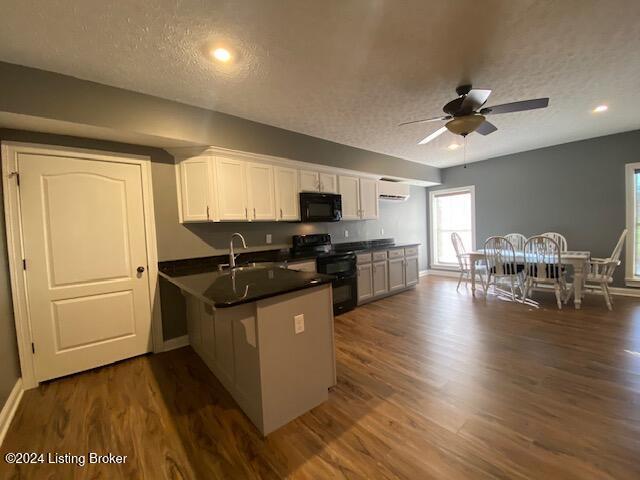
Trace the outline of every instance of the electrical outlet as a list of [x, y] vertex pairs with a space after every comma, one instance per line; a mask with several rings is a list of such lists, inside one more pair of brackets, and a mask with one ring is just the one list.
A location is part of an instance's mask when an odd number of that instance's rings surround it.
[[305, 328], [304, 321], [304, 314], [294, 315], [294, 328], [295, 334], [299, 334], [304, 332]]
[[272, 234], [266, 234], [266, 244], [271, 244], [272, 242]]
[[349, 232], [348, 230], [344, 230], [344, 237], [347, 238], [349, 237]]
[[380, 235], [384, 235], [384, 228], [381, 227], [380, 230]]

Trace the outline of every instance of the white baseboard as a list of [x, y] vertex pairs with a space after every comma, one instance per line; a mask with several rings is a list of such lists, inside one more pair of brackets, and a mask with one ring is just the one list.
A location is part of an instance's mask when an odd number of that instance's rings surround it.
[[0, 446], [1, 446], [10, 425], [14, 417], [23, 395], [22, 379], [19, 378], [10, 393], [0, 413]]
[[168, 351], [184, 347], [190, 344], [188, 335], [182, 335], [184, 336], [177, 337], [164, 341], [163, 346], [163, 351]]
[[[640, 297], [640, 289], [636, 288], [622, 287], [610, 287], [610, 291], [612, 295], [635, 297]], [[422, 275], [433, 275], [438, 276], [458, 278], [460, 274], [458, 271], [448, 270], [429, 269], [419, 273]], [[572, 286], [569, 282], [566, 287], [571, 288]]]
[[429, 274], [428, 271], [429, 270], [423, 270], [419, 271], [419, 277], [421, 277], [425, 276]]

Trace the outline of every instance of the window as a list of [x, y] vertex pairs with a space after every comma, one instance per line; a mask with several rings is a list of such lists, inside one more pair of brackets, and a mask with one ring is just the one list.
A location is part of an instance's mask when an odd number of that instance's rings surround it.
[[451, 234], [455, 232], [459, 234], [466, 249], [472, 251], [475, 247], [475, 191], [473, 186], [453, 189], [430, 191], [430, 203], [431, 233], [430, 237], [431, 253], [431, 267], [457, 267], [458, 263], [451, 239]]
[[640, 163], [626, 164], [626, 225], [628, 232], [626, 242], [626, 252], [625, 273], [626, 285], [640, 287]]

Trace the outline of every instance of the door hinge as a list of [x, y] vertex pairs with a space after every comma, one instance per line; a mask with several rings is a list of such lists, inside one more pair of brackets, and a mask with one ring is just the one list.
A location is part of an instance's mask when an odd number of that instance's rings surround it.
[[35, 345], [32, 341], [31, 345], [32, 349], [32, 353], [35, 354]]
[[26, 259], [23, 259], [22, 262], [23, 266], [23, 270], [26, 270], [27, 268], [27, 264]]

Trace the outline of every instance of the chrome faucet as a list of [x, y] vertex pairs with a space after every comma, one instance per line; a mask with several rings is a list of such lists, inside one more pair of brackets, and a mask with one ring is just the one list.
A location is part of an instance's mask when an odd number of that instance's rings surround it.
[[233, 233], [230, 239], [229, 252], [229, 268], [231, 269], [235, 268], [235, 258], [236, 256], [234, 252], [234, 240], [235, 236], [240, 238], [242, 242], [243, 248], [247, 248], [245, 240], [242, 234], [235, 232], [237, 233]]

